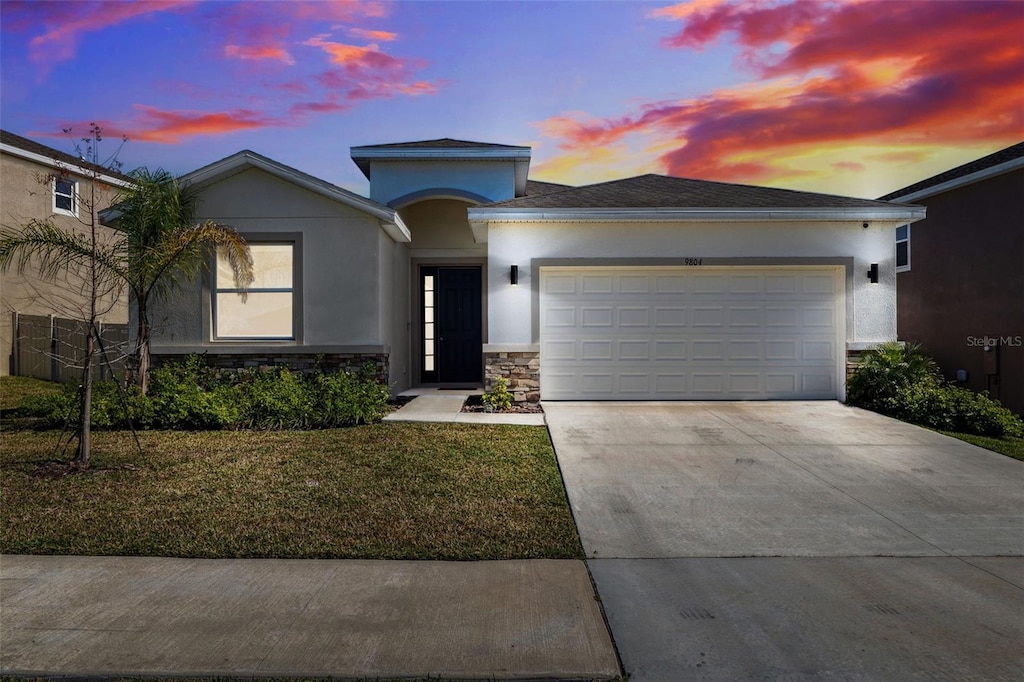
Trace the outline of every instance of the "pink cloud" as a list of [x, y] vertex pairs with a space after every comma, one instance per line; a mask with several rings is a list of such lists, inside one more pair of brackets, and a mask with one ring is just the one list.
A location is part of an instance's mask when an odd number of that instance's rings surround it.
[[858, 172], [863, 171], [867, 168], [862, 163], [850, 161], [839, 161], [831, 164], [831, 167], [839, 171], [851, 171]]
[[281, 125], [281, 120], [255, 111], [245, 109], [211, 112], [184, 110], [163, 110], [150, 106], [138, 104], [134, 106], [138, 114], [133, 121], [120, 126], [107, 124], [119, 134], [125, 134], [132, 140], [165, 144], [179, 143], [182, 139], [201, 135], [216, 135]]
[[272, 46], [249, 46], [227, 45], [224, 48], [224, 55], [229, 58], [235, 58], [245, 60], [275, 60], [292, 66], [296, 62], [291, 55], [283, 48]]
[[397, 37], [396, 33], [380, 30], [370, 30], [358, 28], [350, 28], [346, 31], [351, 35], [366, 40], [386, 42], [394, 41]]
[[29, 60], [43, 67], [44, 73], [58, 63], [72, 59], [76, 56], [79, 41], [84, 35], [139, 18], [166, 11], [188, 9], [195, 5], [195, 0], [150, 0], [146, 2], [117, 2], [103, 1], [4, 3], [4, 20], [12, 30], [24, 32], [38, 32], [29, 41]]
[[847, 3], [798, 0], [783, 3], [697, 2], [660, 10], [656, 16], [682, 19], [682, 28], [664, 43], [675, 49], [700, 49], [726, 34], [732, 36], [759, 77], [758, 82], [685, 100], [647, 103], [622, 116], [598, 119], [579, 113], [552, 117], [538, 124], [543, 133], [558, 140], [560, 148], [569, 155], [586, 146], [615, 144], [640, 134], [663, 150], [658, 163], [667, 173], [722, 180], [762, 181], [799, 174], [801, 169], [793, 164], [801, 149], [839, 147], [853, 143], [901, 145], [940, 139], [945, 143], [992, 141], [994, 145], [1024, 138], [1024, 42], [1024, 15], [1018, 2], [925, 2]]

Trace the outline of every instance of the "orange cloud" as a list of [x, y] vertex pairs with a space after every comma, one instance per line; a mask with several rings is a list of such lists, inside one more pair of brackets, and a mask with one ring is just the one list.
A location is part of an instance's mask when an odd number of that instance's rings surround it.
[[332, 63], [349, 68], [360, 69], [398, 69], [402, 68], [401, 60], [381, 52], [377, 44], [372, 43], [363, 47], [326, 40], [327, 35], [319, 35], [304, 41], [302, 45], [318, 47], [328, 54]]
[[133, 140], [166, 144], [178, 143], [184, 138], [200, 135], [215, 135], [280, 125], [280, 120], [249, 110], [239, 109], [222, 112], [207, 112], [184, 110], [164, 111], [148, 105], [134, 105], [139, 113], [135, 121], [124, 126], [112, 126], [119, 133], [123, 133]]
[[316, 79], [319, 84], [333, 93], [343, 93], [347, 100], [360, 100], [391, 97], [397, 94], [414, 96], [437, 93], [439, 84], [421, 80], [413, 80], [412, 75], [417, 67], [422, 66], [421, 61], [398, 58], [383, 52], [376, 43], [360, 46], [328, 40], [328, 36], [321, 34], [307, 40], [302, 45], [320, 48], [337, 68], [320, 74]]
[[224, 56], [231, 58], [235, 58], [245, 60], [274, 60], [279, 61], [292, 66], [295, 62], [293, 58], [287, 51], [282, 48], [273, 46], [249, 46], [227, 45], [224, 48]]
[[1017, 2], [955, 2], [845, 3], [796, 0], [783, 3], [753, 3], [733, 1], [687, 3], [660, 11], [660, 17], [682, 17], [682, 28], [664, 43], [673, 48], [700, 49], [725, 34], [733, 36], [760, 80], [690, 99], [642, 104], [624, 116], [596, 119], [581, 113], [562, 114], [537, 123], [542, 133], [557, 140], [562, 154], [571, 155], [581, 148], [617, 144], [641, 136], [663, 151], [658, 161], [661, 170], [676, 175], [742, 182], [774, 182], [784, 178], [810, 180], [839, 170], [850, 174], [856, 161], [810, 159], [806, 150], [866, 145], [918, 149], [925, 143], [975, 145], [986, 142], [993, 150], [1024, 138], [1024, 42], [1024, 13]]
[[396, 33], [380, 30], [370, 30], [358, 28], [349, 28], [347, 32], [351, 35], [367, 40], [375, 40], [385, 42], [393, 41], [398, 37]]

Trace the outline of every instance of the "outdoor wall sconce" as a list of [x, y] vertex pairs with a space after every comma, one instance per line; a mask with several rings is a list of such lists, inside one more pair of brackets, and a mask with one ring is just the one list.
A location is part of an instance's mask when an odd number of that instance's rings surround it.
[[510, 268], [510, 284], [517, 287], [519, 278], [519, 272], [518, 265], [513, 264]]
[[867, 274], [869, 279], [872, 284], [877, 284], [879, 280], [879, 265], [876, 263], [872, 263]]

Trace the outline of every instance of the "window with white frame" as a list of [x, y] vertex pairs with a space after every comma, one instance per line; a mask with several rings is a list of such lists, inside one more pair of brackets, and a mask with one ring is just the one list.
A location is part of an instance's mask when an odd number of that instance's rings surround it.
[[905, 272], [911, 270], [910, 251], [910, 224], [898, 226], [896, 232], [896, 273]]
[[249, 243], [254, 269], [254, 281], [244, 292], [236, 286], [232, 270], [225, 252], [218, 248], [215, 276], [214, 313], [214, 337], [218, 339], [248, 339], [291, 340], [295, 338], [295, 243]]
[[68, 178], [56, 177], [53, 182], [53, 209], [54, 213], [77, 216], [77, 181]]

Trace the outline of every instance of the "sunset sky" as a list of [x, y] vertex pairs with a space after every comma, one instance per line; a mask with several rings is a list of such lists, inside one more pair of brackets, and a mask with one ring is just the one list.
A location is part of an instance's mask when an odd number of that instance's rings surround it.
[[183, 173], [247, 148], [364, 195], [367, 183], [347, 155], [353, 146], [446, 137], [533, 146], [532, 179], [578, 184], [653, 172], [689, 177], [874, 197], [1024, 139], [1024, 0], [825, 1], [813, 0], [692, 0], [688, 2], [352, 2], [207, 2], [156, 0], [149, 2], [2, 2], [0, 126], [65, 151], [72, 151], [63, 127], [84, 135], [92, 121], [103, 125], [108, 153], [123, 133], [130, 139], [120, 156], [126, 170], [143, 165]]

